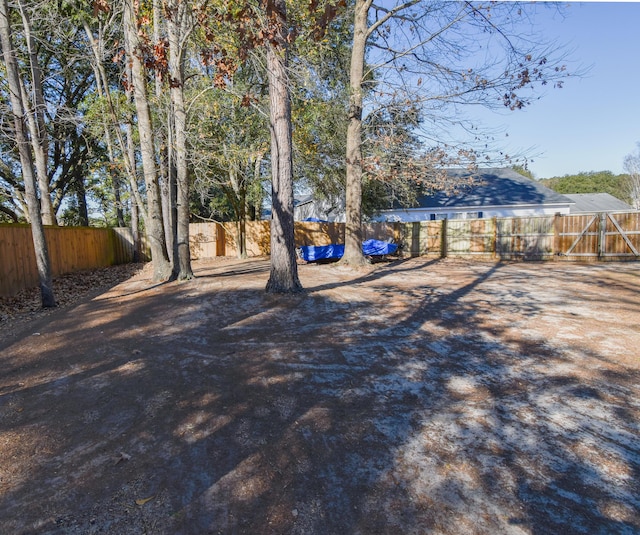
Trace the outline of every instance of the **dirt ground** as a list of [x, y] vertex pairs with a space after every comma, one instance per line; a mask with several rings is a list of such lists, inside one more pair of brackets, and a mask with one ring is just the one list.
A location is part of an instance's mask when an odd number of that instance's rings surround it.
[[3, 321], [0, 343], [0, 533], [5, 534], [488, 534], [640, 534], [640, 264], [494, 263], [419, 258], [379, 264], [357, 271], [334, 265], [299, 265], [305, 293], [293, 296], [266, 295], [269, 261], [260, 259], [195, 263], [197, 278], [189, 283], [152, 284], [148, 268], [101, 294], [28, 321]]

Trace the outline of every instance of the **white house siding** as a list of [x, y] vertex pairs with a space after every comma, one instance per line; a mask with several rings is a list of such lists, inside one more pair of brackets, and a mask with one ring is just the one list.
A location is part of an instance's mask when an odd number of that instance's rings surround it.
[[503, 206], [473, 207], [437, 208], [394, 209], [381, 211], [375, 219], [377, 221], [393, 221], [408, 222], [427, 221], [432, 219], [433, 214], [437, 220], [444, 219], [477, 219], [481, 213], [481, 218], [506, 217], [526, 217], [552, 215], [559, 214], [568, 216], [570, 209], [570, 204], [559, 204], [557, 205], [537, 205]]

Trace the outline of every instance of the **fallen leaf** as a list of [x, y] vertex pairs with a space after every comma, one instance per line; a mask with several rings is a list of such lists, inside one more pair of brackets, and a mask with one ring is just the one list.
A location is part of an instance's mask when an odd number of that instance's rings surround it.
[[154, 497], [155, 496], [150, 496], [150, 497], [142, 499], [139, 499], [135, 500], [135, 503], [140, 506], [141, 506], [152, 500]]
[[[4, 325], [0, 332], [0, 339], [13, 333], [11, 327], [46, 316], [57, 313], [62, 309], [76, 303], [91, 292], [105, 291], [151, 267], [139, 263], [137, 264], [125, 264], [90, 270], [81, 271], [54, 278], [53, 283], [58, 307], [54, 309], [42, 308], [40, 290], [38, 286], [21, 290], [13, 297], [0, 296], [0, 324]], [[41, 332], [31, 333], [32, 336], [43, 336]]]

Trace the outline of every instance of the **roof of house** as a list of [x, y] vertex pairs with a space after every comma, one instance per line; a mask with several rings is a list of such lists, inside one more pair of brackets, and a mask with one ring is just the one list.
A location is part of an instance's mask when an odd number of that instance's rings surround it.
[[451, 181], [460, 183], [453, 192], [445, 190], [418, 197], [419, 208], [449, 208], [528, 205], [535, 204], [569, 204], [573, 202], [568, 197], [555, 192], [539, 183], [524, 176], [509, 168], [488, 168], [478, 170], [474, 172], [462, 169], [452, 169], [447, 171]]
[[634, 210], [632, 206], [607, 193], [590, 193], [586, 194], [565, 194], [565, 196], [571, 199], [576, 204], [570, 207], [570, 213], [599, 212], [605, 212], [622, 211], [629, 212]]
[[315, 201], [315, 197], [311, 194], [307, 194], [305, 195], [294, 195], [294, 207], [310, 203]]

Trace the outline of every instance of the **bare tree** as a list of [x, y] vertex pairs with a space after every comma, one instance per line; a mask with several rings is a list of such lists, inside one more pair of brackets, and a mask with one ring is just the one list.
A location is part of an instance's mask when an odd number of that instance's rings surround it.
[[27, 112], [24, 101], [25, 91], [18, 69], [13, 42], [9, 8], [6, 0], [0, 0], [0, 40], [9, 88], [11, 111], [14, 120], [15, 138], [22, 168], [25, 190], [26, 201], [30, 219], [41, 293], [42, 307], [55, 307], [56, 303], [53, 290], [50, 260], [43, 225], [34, 166], [25, 120]]
[[442, 2], [430, 0], [411, 0], [377, 4], [372, 0], [355, 0], [350, 80], [351, 90], [346, 160], [347, 170], [345, 252], [342, 262], [355, 265], [365, 262], [361, 249], [362, 185], [366, 168], [377, 167], [364, 163], [363, 144], [367, 141], [363, 131], [363, 112], [372, 117], [384, 110], [409, 106], [419, 111], [415, 127], [427, 128], [422, 132], [425, 143], [431, 141], [436, 149], [425, 151], [423, 168], [427, 169], [454, 163], [475, 165], [477, 153], [470, 144], [464, 145], [449, 132], [464, 133], [471, 128], [461, 113], [464, 106], [473, 105], [519, 109], [529, 104], [536, 87], [555, 80], [558, 86], [567, 74], [553, 45], [546, 46], [530, 35], [521, 35], [522, 29], [512, 25], [513, 21], [526, 14], [526, 7], [519, 4], [501, 3]]
[[626, 187], [628, 194], [632, 201], [633, 206], [636, 210], [640, 210], [640, 143], [638, 143], [636, 153], [633, 153], [626, 156], [624, 162], [624, 169], [628, 174], [628, 178], [626, 182]]

